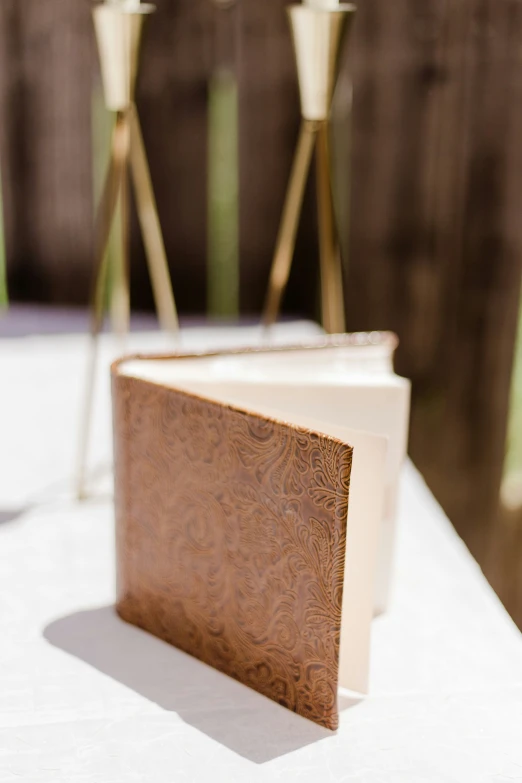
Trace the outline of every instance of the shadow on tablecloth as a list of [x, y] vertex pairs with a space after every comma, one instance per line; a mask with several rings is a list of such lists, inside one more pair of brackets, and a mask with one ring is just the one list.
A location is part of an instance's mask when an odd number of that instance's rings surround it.
[[21, 509], [0, 509], [0, 525], [1, 525], [15, 521], [23, 516], [27, 509], [23, 508]]
[[[258, 764], [264, 763], [316, 742], [333, 737], [332, 732], [295, 714], [238, 682], [151, 635], [122, 621], [117, 615], [113, 605], [75, 613], [53, 622], [44, 631], [45, 638], [53, 645], [77, 657], [168, 711], [174, 711], [187, 723], [242, 756]], [[360, 701], [341, 696], [340, 708], [347, 709]]]

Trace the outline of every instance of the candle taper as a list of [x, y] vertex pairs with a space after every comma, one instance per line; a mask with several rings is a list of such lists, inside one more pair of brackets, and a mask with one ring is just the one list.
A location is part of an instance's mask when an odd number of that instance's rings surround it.
[[306, 4], [289, 6], [288, 11], [297, 67], [302, 118], [302, 126], [285, 202], [273, 260], [264, 312], [264, 323], [268, 326], [274, 323], [279, 312], [281, 300], [289, 278], [303, 196], [314, 147], [316, 147], [317, 177], [317, 197], [319, 217], [319, 241], [322, 291], [322, 319], [326, 331], [340, 333], [345, 331], [344, 303], [342, 290], [342, 271], [333, 204], [329, 146], [329, 128], [328, 123], [333, 95], [338, 76], [339, 60], [344, 40], [356, 9], [353, 5], [333, 2], [335, 0], [307, 0]]
[[117, 304], [119, 332], [127, 332], [130, 316], [128, 245], [128, 179], [130, 170], [134, 187], [137, 211], [143, 237], [157, 312], [161, 326], [170, 333], [178, 334], [178, 320], [164, 243], [137, 111], [134, 100], [143, 26], [146, 19], [155, 9], [154, 5], [133, 0], [106, 0], [93, 8], [93, 19], [99, 53], [105, 102], [108, 109], [115, 113], [110, 159], [104, 187], [97, 215], [95, 234], [94, 284], [93, 288], [91, 322], [91, 348], [88, 368], [86, 401], [82, 424], [78, 473], [78, 496], [85, 496], [85, 469], [87, 456], [99, 333], [103, 324], [104, 304], [107, 285], [107, 248], [118, 201], [121, 205], [122, 223], [122, 267], [118, 289], [112, 292]]

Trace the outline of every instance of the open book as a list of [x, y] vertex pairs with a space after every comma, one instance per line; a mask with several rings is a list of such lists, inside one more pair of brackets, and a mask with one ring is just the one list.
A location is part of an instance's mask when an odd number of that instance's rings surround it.
[[396, 341], [392, 334], [370, 334], [323, 338], [306, 346], [194, 355], [130, 357], [113, 365], [117, 555], [117, 607], [120, 615], [304, 716], [332, 729], [338, 725], [337, 686], [365, 693], [368, 683], [370, 629], [377, 588], [379, 605], [384, 603], [389, 577], [398, 472], [405, 452], [409, 403], [409, 384], [392, 373], [391, 360]]

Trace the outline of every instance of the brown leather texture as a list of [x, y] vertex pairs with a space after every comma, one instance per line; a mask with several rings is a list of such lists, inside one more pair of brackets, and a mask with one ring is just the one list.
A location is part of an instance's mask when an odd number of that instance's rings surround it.
[[113, 367], [117, 573], [117, 610], [123, 619], [143, 628], [299, 714], [331, 729], [338, 727], [337, 686], [347, 515], [352, 448], [335, 439], [143, 380], [120, 375], [117, 364]]

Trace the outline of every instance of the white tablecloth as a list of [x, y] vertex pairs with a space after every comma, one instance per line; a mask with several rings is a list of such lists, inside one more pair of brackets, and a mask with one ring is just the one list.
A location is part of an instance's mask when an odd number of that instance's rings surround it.
[[[110, 445], [107, 364], [114, 347], [104, 337], [91, 458], [93, 498], [79, 505], [71, 493], [87, 339], [79, 336], [0, 340], [0, 782], [99, 783], [206, 781], [223, 783], [360, 781], [366, 783], [474, 783], [522, 780], [522, 639], [414, 468], [408, 464], [403, 479], [394, 589], [391, 610], [374, 621], [370, 697], [343, 696], [340, 730], [333, 735], [149, 635], [121, 622], [113, 612], [114, 586], [113, 520], [110, 493]], [[185, 335], [186, 347], [238, 342], [236, 331], [200, 330]], [[162, 348], [155, 334], [133, 336], [132, 349]], [[278, 339], [286, 340], [315, 327], [286, 325]], [[239, 342], [256, 341], [256, 330], [244, 330]]]

